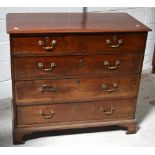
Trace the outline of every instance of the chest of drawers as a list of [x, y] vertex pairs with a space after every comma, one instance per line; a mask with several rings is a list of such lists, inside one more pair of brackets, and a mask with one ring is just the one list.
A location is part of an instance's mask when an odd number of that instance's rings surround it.
[[103, 14], [87, 13], [85, 17], [79, 13], [53, 13], [37, 14], [7, 14], [7, 31], [10, 35], [11, 55], [12, 84], [13, 96], [13, 140], [14, 144], [23, 143], [25, 136], [36, 132], [58, 130], [76, 128], [94, 127], [116, 125], [127, 128], [127, 133], [136, 133], [136, 121], [135, 117], [136, 105], [142, 66], [146, 42], [147, 34], [150, 29], [132, 17], [125, 13], [109, 13]]

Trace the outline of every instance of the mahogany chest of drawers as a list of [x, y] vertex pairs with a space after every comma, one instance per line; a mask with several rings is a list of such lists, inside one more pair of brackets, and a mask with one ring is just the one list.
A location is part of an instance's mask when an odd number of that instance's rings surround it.
[[10, 35], [11, 55], [12, 84], [13, 96], [13, 140], [14, 144], [23, 143], [25, 136], [36, 132], [77, 128], [94, 127], [116, 125], [126, 128], [128, 134], [136, 132], [136, 123], [135, 116], [137, 97], [147, 36], [147, 34], [150, 29], [126, 13], [88, 13], [84, 16], [80, 13], [64, 13], [26, 14], [7, 14], [7, 31]]

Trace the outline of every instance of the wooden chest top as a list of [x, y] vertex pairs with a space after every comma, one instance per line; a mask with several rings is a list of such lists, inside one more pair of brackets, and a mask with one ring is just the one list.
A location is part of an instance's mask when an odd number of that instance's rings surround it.
[[85, 13], [87, 14], [79, 13], [9, 13], [11, 14], [7, 14], [7, 32], [11, 34], [30, 33], [82, 33], [86, 32], [88, 33], [107, 32], [145, 32], [150, 30], [150, 29], [134, 18], [126, 13]]

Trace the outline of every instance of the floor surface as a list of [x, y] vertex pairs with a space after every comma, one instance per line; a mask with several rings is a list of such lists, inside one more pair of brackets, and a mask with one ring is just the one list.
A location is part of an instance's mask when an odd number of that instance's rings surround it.
[[[15, 146], [21, 146], [23, 147], [28, 146], [34, 147], [32, 146], [54, 146], [52, 147], [59, 146], [70, 146], [68, 147], [77, 146], [103, 146], [101, 147], [108, 146], [155, 146], [155, 75], [146, 72], [142, 74], [142, 76], [137, 107], [136, 118], [138, 122], [139, 128], [138, 132], [135, 134], [127, 135], [126, 136], [125, 131], [119, 129], [114, 131], [104, 130], [105, 131], [100, 130], [96, 130], [92, 132], [87, 132], [81, 133], [77, 132], [76, 134], [67, 134], [47, 134], [47, 137], [39, 136], [30, 140], [26, 141], [25, 144]], [[12, 121], [11, 106], [10, 99], [2, 99], [4, 100], [0, 100], [0, 146], [14, 146], [12, 143]]]

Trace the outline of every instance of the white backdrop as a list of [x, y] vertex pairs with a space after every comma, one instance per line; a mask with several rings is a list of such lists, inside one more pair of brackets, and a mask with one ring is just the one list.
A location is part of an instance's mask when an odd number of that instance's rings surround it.
[[[6, 14], [9, 13], [18, 13], [43, 12], [82, 12], [82, 7], [66, 7], [40, 8], [29, 8], [31, 7], [23, 8], [13, 8], [10, 7], [6, 8], [0, 8], [0, 99], [5, 98], [11, 97], [12, 96], [11, 89], [12, 91], [11, 84], [10, 64], [9, 41], [9, 37], [7, 33], [6, 35]], [[104, 12], [126, 12], [130, 14], [136, 18], [143, 23], [150, 27], [153, 31], [149, 32], [146, 49], [145, 54], [144, 62], [143, 66], [143, 70], [146, 70], [151, 69], [151, 64], [153, 51], [155, 40], [155, 8], [138, 8], [116, 7], [105, 7], [90, 7], [86, 10], [89, 12], [99, 12], [97, 13]]]

